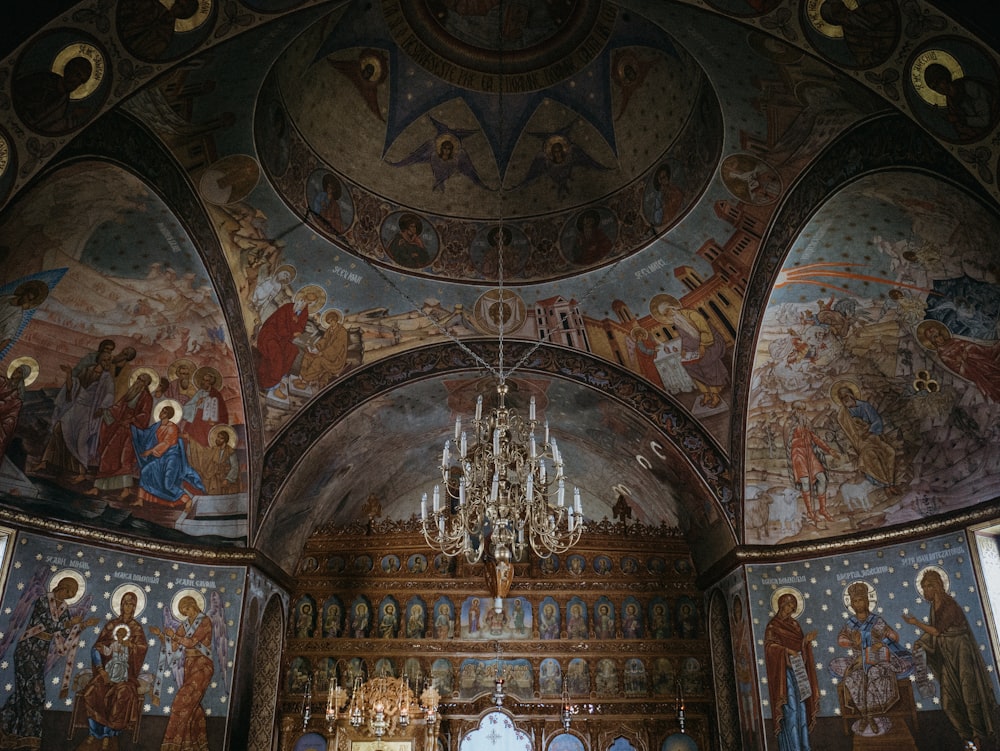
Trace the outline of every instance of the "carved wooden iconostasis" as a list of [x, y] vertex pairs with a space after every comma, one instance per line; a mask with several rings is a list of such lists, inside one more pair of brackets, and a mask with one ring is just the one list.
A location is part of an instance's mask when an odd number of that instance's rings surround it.
[[[345, 527], [323, 526], [310, 537], [299, 560], [284, 655], [280, 707], [283, 751], [309, 747], [356, 751], [360, 741], [376, 742], [369, 713], [359, 730], [350, 725], [351, 690], [391, 678], [408, 692], [415, 717], [407, 728], [392, 727], [381, 737], [382, 744], [406, 742], [408, 751], [458, 751], [462, 741], [495, 708], [494, 694], [498, 669], [504, 681], [502, 708], [538, 749], [562, 748], [572, 736], [585, 749], [603, 749], [623, 737], [637, 750], [658, 749], [679, 727], [678, 708], [684, 704], [684, 728], [703, 750], [713, 748], [709, 739], [714, 698], [703, 599], [697, 588], [686, 541], [668, 529], [606, 521], [592, 526], [566, 555], [517, 563], [512, 587], [496, 613], [483, 572], [484, 566], [438, 555], [425, 543], [416, 521], [398, 523], [374, 520]], [[440, 698], [433, 727], [424, 719], [422, 691], [432, 687]], [[564, 690], [573, 713], [568, 731], [563, 725]]]

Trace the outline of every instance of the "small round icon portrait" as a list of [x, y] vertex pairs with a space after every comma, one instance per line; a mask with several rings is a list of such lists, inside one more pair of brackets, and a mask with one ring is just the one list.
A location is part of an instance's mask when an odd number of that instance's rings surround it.
[[584, 573], [586, 566], [586, 561], [582, 555], [575, 554], [568, 557], [567, 562], [567, 568], [570, 573], [574, 575], [581, 575]]
[[918, 120], [936, 136], [953, 143], [970, 143], [981, 139], [992, 133], [1000, 119], [1000, 72], [992, 58], [980, 46], [955, 38], [936, 39], [934, 47], [921, 49], [913, 56], [908, 65], [910, 84], [905, 90], [910, 104]]
[[560, 242], [562, 253], [566, 260], [574, 265], [585, 266], [599, 263], [611, 253], [618, 234], [618, 223], [611, 211], [601, 208], [590, 208], [579, 213], [566, 224], [561, 235]]
[[801, 4], [804, 20], [803, 27], [810, 42], [818, 52], [828, 59], [842, 66], [853, 69], [863, 69], [879, 66], [887, 61], [898, 43], [901, 27], [901, 16], [895, 0], [870, 0], [860, 3], [855, 0], [809, 0]]
[[75, 32], [61, 30], [40, 36], [30, 43], [17, 61], [11, 82], [11, 97], [15, 111], [26, 126], [37, 133], [54, 136], [66, 134], [79, 128], [97, 114], [109, 93], [111, 76], [107, 64], [107, 57], [97, 41]]
[[652, 574], [663, 574], [666, 570], [666, 564], [663, 558], [659, 557], [652, 557], [647, 562], [647, 570]]
[[678, 219], [686, 202], [685, 195], [681, 187], [680, 167], [666, 159], [657, 166], [647, 184], [643, 199], [644, 216], [651, 226], [659, 230], [664, 228]]
[[556, 573], [559, 569], [560, 563], [559, 556], [555, 554], [551, 554], [546, 557], [540, 559], [539, 566], [542, 572], [546, 574]]
[[411, 554], [407, 560], [407, 570], [411, 573], [424, 573], [427, 569], [427, 558], [422, 554]]
[[400, 561], [399, 557], [393, 554], [384, 556], [381, 561], [381, 568], [386, 573], [394, 573], [400, 571]]
[[386, 218], [381, 229], [381, 238], [383, 246], [391, 259], [403, 267], [411, 269], [423, 269], [432, 264], [438, 253], [439, 241], [437, 234], [430, 222], [411, 212], [394, 213]]
[[333, 573], [339, 573], [345, 571], [345, 562], [343, 557], [338, 555], [337, 555], [327, 557], [325, 564], [326, 570]]
[[521, 229], [511, 224], [500, 224], [487, 227], [479, 231], [470, 246], [470, 254], [473, 265], [486, 280], [496, 280], [501, 278], [501, 247], [502, 249], [502, 278], [506, 280], [519, 276], [523, 271], [530, 256], [531, 244]]
[[215, 16], [216, 6], [215, 0], [175, 0], [169, 4], [154, 0], [132, 0], [117, 5], [116, 26], [123, 46], [137, 58], [150, 62], [159, 62], [174, 59], [185, 54], [206, 38], [212, 26], [208, 21]]
[[17, 153], [13, 146], [9, 136], [3, 129], [0, 129], [0, 205], [4, 201], [12, 188], [18, 167]]
[[601, 555], [596, 557], [593, 562], [593, 568], [596, 573], [600, 575], [609, 575], [612, 569], [612, 560], [607, 556]]
[[349, 191], [338, 176], [326, 170], [313, 171], [307, 182], [306, 190], [311, 221], [323, 230], [334, 235], [341, 235], [353, 224], [354, 214], [354, 205]]
[[356, 572], [361, 573], [365, 573], [370, 572], [373, 568], [373, 561], [370, 555], [364, 554], [356, 557], [353, 562], [353, 567]]

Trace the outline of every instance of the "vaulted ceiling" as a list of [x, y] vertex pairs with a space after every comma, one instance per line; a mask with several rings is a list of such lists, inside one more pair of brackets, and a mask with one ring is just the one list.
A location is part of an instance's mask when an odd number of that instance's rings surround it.
[[[588, 519], [612, 518], [620, 496], [644, 525], [682, 528], [703, 571], [740, 546], [820, 543], [877, 528], [901, 529], [984, 508], [997, 496], [996, 436], [1000, 340], [996, 137], [1000, 110], [1000, 69], [994, 47], [927, 2], [578, 0], [473, 0], [98, 2], [65, 5], [58, 17], [31, 21], [0, 65], [0, 295], [41, 280], [47, 296], [18, 312], [0, 358], [33, 367], [0, 481], [9, 509], [141, 538], [256, 549], [289, 570], [313, 528], [367, 516], [409, 520], [436, 477], [442, 443], [503, 372], [519, 409], [533, 396], [559, 442]], [[197, 498], [193, 509], [151, 509], [50, 461], [65, 373], [104, 339], [137, 354], [120, 368], [119, 398], [141, 367], [160, 377], [154, 398], [178, 398], [184, 370], [218, 373], [222, 408], [209, 421], [232, 427], [239, 477]], [[287, 305], [307, 301], [309, 321], [297, 324]], [[202, 475], [219, 469], [202, 456]]]

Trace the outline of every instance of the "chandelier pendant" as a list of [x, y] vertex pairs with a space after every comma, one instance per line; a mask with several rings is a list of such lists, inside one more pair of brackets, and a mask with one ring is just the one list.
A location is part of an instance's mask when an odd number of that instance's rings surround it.
[[495, 564], [494, 579], [507, 587], [492, 586], [497, 613], [502, 610], [502, 598], [509, 588], [513, 562], [522, 560], [529, 549], [540, 558], [563, 553], [579, 541], [584, 524], [579, 488], [574, 488], [572, 499], [567, 501], [563, 459], [555, 437], [550, 434], [548, 423], [538, 424], [534, 395], [530, 400], [528, 420], [504, 402], [510, 387], [501, 379], [497, 385], [497, 405], [484, 417], [482, 396], [478, 397], [470, 434], [463, 429], [461, 417], [456, 418], [453, 451], [451, 438], [444, 443], [441, 465], [442, 484], [434, 486], [429, 508], [427, 492], [421, 498], [422, 531], [428, 544], [450, 557], [463, 555], [469, 563], [485, 562]]

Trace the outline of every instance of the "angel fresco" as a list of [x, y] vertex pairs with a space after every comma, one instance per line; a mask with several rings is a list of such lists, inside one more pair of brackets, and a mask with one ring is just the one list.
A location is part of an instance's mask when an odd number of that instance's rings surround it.
[[218, 650], [227, 648], [224, 611], [221, 598], [212, 598], [210, 613], [205, 613], [205, 596], [195, 589], [181, 589], [175, 595], [169, 607], [164, 608], [163, 629], [153, 626], [149, 630], [163, 641], [154, 686], [154, 701], [158, 701], [159, 691], [168, 673], [174, 677], [177, 687], [163, 741], [164, 747], [207, 747], [207, 731], [206, 716], [202, 701], [215, 673], [216, 664], [213, 654], [219, 659], [225, 676], [225, 657]]
[[[0, 660], [5, 658], [11, 645], [16, 642], [13, 658], [14, 668], [14, 687], [0, 711], [0, 739], [6, 747], [10, 738], [21, 739], [19, 744], [40, 747], [42, 731], [42, 713], [46, 703], [46, 677], [59, 662], [72, 667], [82, 631], [97, 624], [98, 618], [83, 618], [89, 610], [91, 597], [86, 595], [84, 579], [79, 572], [67, 568], [49, 577], [49, 569], [43, 566], [37, 569], [21, 594], [0, 644]], [[60, 693], [62, 699], [68, 696], [70, 669], [63, 671]]]
[[541, 147], [531, 163], [524, 178], [517, 187], [521, 188], [535, 182], [543, 177], [547, 176], [555, 186], [557, 191], [557, 198], [562, 199], [570, 194], [570, 181], [576, 171], [583, 169], [608, 172], [610, 168], [606, 167], [585, 151], [580, 145], [573, 142], [568, 136], [573, 124], [558, 131], [546, 133], [533, 132], [529, 134], [541, 139]]
[[431, 117], [429, 118], [436, 129], [436, 135], [421, 144], [413, 151], [401, 160], [389, 163], [395, 167], [404, 167], [416, 164], [429, 164], [434, 180], [431, 191], [443, 192], [447, 181], [457, 174], [465, 175], [475, 186], [486, 188], [468, 153], [463, 146], [463, 140], [480, 132], [474, 129], [454, 129]]

